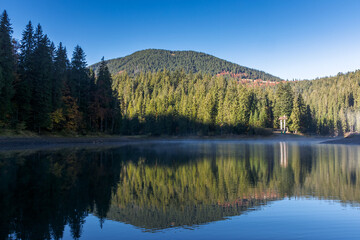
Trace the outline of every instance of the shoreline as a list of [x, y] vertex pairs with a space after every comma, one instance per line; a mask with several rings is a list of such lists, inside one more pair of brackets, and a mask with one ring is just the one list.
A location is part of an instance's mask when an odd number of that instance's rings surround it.
[[323, 144], [333, 144], [350, 145], [360, 145], [360, 134], [356, 133], [352, 134], [351, 134], [345, 137], [340, 138], [330, 139], [322, 143]]
[[20, 137], [4, 137], [0, 136], [0, 151], [19, 150], [25, 150], [61, 148], [78, 147], [84, 148], [89, 147], [112, 147], [121, 146], [125, 144], [129, 144], [147, 142], [171, 142], [196, 141], [221, 141], [225, 142], [230, 141], [238, 141], [236, 142], [251, 141], [258, 142], [262, 141], [267, 143], [272, 142], [304, 142], [325, 143], [329, 142], [329, 144], [337, 140], [328, 137], [312, 136], [304, 136], [289, 134], [278, 134], [277, 133], [267, 136], [230, 135], [222, 136], [160, 136], [156, 137], [152, 136], [95, 136], [73, 137], [42, 136]]

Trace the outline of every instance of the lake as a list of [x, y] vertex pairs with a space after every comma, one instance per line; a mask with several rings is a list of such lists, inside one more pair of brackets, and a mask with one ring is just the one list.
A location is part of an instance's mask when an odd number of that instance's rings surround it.
[[360, 146], [318, 144], [314, 142], [202, 141], [152, 141], [111, 147], [91, 148], [71, 148], [48, 150], [31, 150], [0, 152], [0, 239], [276, 239], [360, 239]]

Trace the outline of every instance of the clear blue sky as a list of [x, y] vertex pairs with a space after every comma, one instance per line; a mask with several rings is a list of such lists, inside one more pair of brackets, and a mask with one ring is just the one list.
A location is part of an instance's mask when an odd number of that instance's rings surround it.
[[360, 69], [360, 0], [264, 0], [232, 1], [221, 0], [217, 1], [184, 1], [177, 0], [157, 1], [86, 0], [0, 0], [0, 10], [6, 9], [13, 25], [15, 38], [20, 39], [25, 26], [30, 19], [35, 24], [40, 23], [45, 32], [56, 45], [61, 41], [67, 46], [69, 58], [75, 45], [79, 44], [84, 50], [89, 64], [98, 62], [103, 55], [107, 59], [125, 56], [139, 50], [153, 48], [176, 50], [193, 50], [208, 53], [244, 66], [260, 69], [285, 79], [310, 79]]

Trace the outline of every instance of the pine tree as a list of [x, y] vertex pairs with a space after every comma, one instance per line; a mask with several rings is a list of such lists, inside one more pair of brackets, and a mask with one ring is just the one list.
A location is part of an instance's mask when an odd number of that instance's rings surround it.
[[15, 96], [14, 98], [17, 111], [17, 118], [19, 123], [27, 124], [27, 127], [30, 127], [30, 121], [32, 108], [31, 103], [31, 99], [33, 88], [34, 74], [33, 76], [34, 46], [35, 46], [34, 39], [34, 32], [31, 20], [27, 25], [22, 35], [22, 39], [20, 45], [20, 50], [19, 65], [18, 69], [19, 79], [15, 86]]
[[64, 95], [65, 87], [66, 82], [67, 84], [69, 66], [69, 62], [67, 57], [66, 48], [64, 48], [61, 42], [60, 43], [55, 53], [54, 62], [54, 78], [52, 86], [52, 111], [54, 111], [62, 107], [63, 103], [62, 100], [62, 96]]
[[262, 116], [264, 116], [264, 127], [266, 128], [270, 128], [272, 127], [273, 119], [273, 110], [271, 106], [272, 105], [268, 95], [266, 92], [264, 97], [263, 104]]
[[278, 119], [279, 117], [284, 115], [288, 117], [289, 118], [291, 114], [293, 107], [293, 92], [289, 83], [283, 83], [279, 84], [275, 95], [274, 116], [274, 122], [275, 126], [278, 126]]
[[35, 43], [33, 66], [34, 81], [33, 84], [33, 91], [31, 105], [32, 103], [33, 123], [33, 129], [40, 132], [41, 129], [50, 127], [51, 122], [50, 119], [50, 115], [52, 108], [52, 86], [53, 72], [52, 51], [51, 47], [50, 42], [47, 36], [43, 34], [42, 29], [40, 25], [38, 25], [34, 35]]
[[89, 71], [86, 66], [87, 66], [85, 53], [81, 47], [77, 45], [74, 50], [71, 62], [71, 69], [70, 76], [68, 84], [72, 98], [73, 96], [77, 100], [77, 104], [79, 107], [79, 111], [85, 115], [86, 119], [90, 96], [89, 93], [90, 82], [89, 75]]
[[293, 107], [291, 115], [289, 121], [290, 119], [290, 126], [291, 130], [295, 131], [295, 133], [299, 132], [299, 131], [303, 132], [305, 130], [306, 126], [306, 108], [301, 95], [299, 94], [297, 94], [294, 98], [293, 103]]
[[11, 38], [12, 30], [9, 18], [5, 10], [0, 17], [0, 103], [0, 125], [9, 123], [10, 115], [12, 110], [11, 101], [14, 93], [13, 84], [15, 77], [15, 59], [13, 53], [12, 36]]
[[94, 130], [95, 129], [97, 124], [96, 113], [94, 108], [95, 104], [96, 90], [97, 90], [96, 85], [96, 79], [95, 72], [91, 69], [90, 68], [89, 77], [90, 81], [89, 90], [89, 103], [88, 108], [89, 116], [89, 128], [90, 130]]
[[110, 130], [113, 131], [114, 125], [114, 115], [113, 111], [114, 107], [114, 101], [112, 87], [112, 79], [110, 73], [106, 64], [103, 57], [102, 59], [96, 84], [96, 88], [97, 88], [95, 96], [94, 107], [98, 121], [99, 130], [102, 132]]

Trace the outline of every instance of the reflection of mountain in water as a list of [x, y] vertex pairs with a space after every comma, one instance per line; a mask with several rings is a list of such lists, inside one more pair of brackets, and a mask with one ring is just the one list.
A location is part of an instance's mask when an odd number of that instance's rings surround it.
[[289, 196], [312, 196], [329, 199], [337, 199], [347, 203], [360, 203], [360, 169], [358, 161], [360, 154], [360, 148], [354, 147], [326, 145], [302, 146], [294, 144], [278, 143], [264, 145], [258, 144], [207, 143], [191, 142], [191, 144], [171, 144], [121, 147], [117, 149], [44, 152], [37, 152], [29, 154], [14, 153], [0, 156], [0, 239], [6, 239], [9, 234], [19, 239], [61, 239], [65, 225], [69, 225], [73, 238], [77, 239], [81, 236], [84, 219], [90, 212], [98, 216], [102, 225], [106, 218], [128, 223], [147, 230], [157, 230], [170, 227], [193, 226], [223, 219], [230, 216], [238, 215], [274, 200]]
[[228, 217], [240, 215], [245, 212], [251, 210], [255, 210], [258, 206], [266, 204], [272, 200], [276, 200], [277, 198], [276, 194], [271, 198], [265, 195], [261, 198], [239, 199], [231, 203], [216, 204], [210, 205], [203, 204], [196, 205], [176, 206], [172, 204], [170, 206], [166, 206], [159, 208], [153, 206], [145, 207], [140, 207], [135, 205], [131, 205], [123, 207], [119, 207], [114, 204], [111, 204], [107, 217], [108, 219], [128, 223], [138, 227], [150, 230], [158, 230], [173, 227], [191, 226], [198, 225], [214, 221], [222, 220]]

